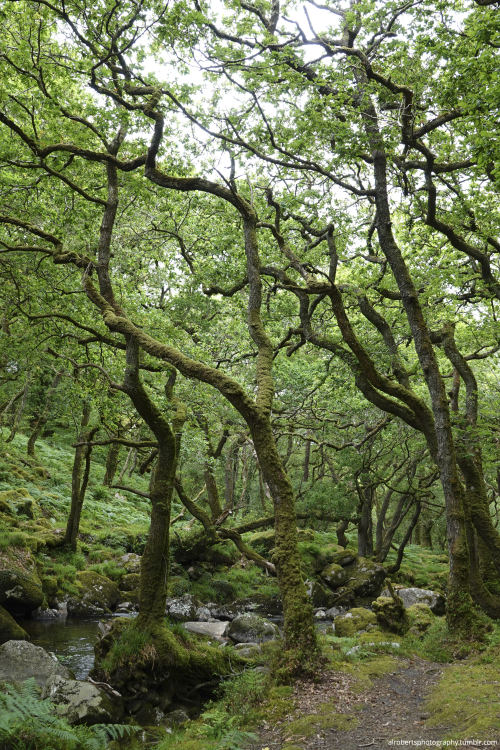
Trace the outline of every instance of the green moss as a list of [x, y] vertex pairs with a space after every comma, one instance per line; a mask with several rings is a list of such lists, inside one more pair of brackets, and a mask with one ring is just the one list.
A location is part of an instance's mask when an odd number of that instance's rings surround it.
[[[500, 735], [500, 716], [499, 705], [500, 683], [500, 647], [497, 643], [483, 654], [478, 655], [464, 662], [453, 665], [446, 668], [439, 682], [435, 687], [426, 705], [426, 709], [431, 715], [427, 722], [429, 726], [442, 725], [449, 728], [445, 739], [468, 739], [489, 740]], [[500, 636], [500, 629], [497, 627], [497, 637]]]
[[404, 634], [409, 628], [409, 622], [406, 610], [400, 597], [387, 597], [379, 596], [373, 603], [373, 610], [376, 616], [377, 622], [382, 628], [393, 633]]
[[410, 626], [410, 632], [415, 635], [420, 635], [426, 632], [432, 625], [436, 617], [428, 605], [421, 603], [417, 603], [407, 609], [407, 614]]
[[352, 663], [344, 662], [337, 665], [340, 670], [352, 675], [355, 679], [352, 689], [357, 693], [362, 693], [369, 689], [374, 679], [393, 672], [399, 668], [399, 662], [394, 656], [384, 654], [360, 659], [356, 658]]
[[345, 615], [341, 615], [336, 618], [334, 622], [335, 626], [335, 634], [339, 637], [349, 637], [360, 631], [364, 630], [376, 624], [377, 619], [374, 613], [370, 610], [363, 608], [353, 608], [350, 612]]
[[357, 724], [357, 719], [353, 716], [345, 714], [338, 714], [334, 712], [334, 708], [330, 704], [326, 704], [324, 709], [325, 713], [322, 712], [308, 715], [295, 720], [286, 725], [286, 729], [287, 735], [291, 737], [292, 741], [309, 738], [318, 733], [318, 731], [330, 729], [336, 729], [340, 731], [347, 731], [354, 728]]
[[0, 606], [0, 644], [10, 640], [29, 640], [29, 636], [23, 628], [17, 623], [9, 612]]

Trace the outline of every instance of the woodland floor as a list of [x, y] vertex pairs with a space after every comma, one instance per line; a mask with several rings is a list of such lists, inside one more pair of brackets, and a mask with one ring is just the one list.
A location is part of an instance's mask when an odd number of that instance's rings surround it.
[[[426, 727], [425, 699], [431, 691], [446, 666], [416, 658], [399, 660], [399, 669], [376, 679], [370, 688], [361, 694], [356, 689], [355, 673], [351, 676], [341, 672], [324, 671], [317, 683], [299, 683], [294, 692], [295, 711], [276, 725], [261, 728], [259, 744], [253, 750], [287, 750], [358, 750], [363, 747], [372, 750], [387, 750], [402, 747], [438, 747], [451, 727]], [[330, 728], [325, 714], [325, 701], [331, 704], [331, 715], [340, 714], [346, 718], [346, 724], [353, 716], [358, 720], [352, 728]], [[479, 743], [473, 747], [491, 750], [491, 745]], [[394, 744], [390, 740], [405, 740], [404, 744]], [[319, 718], [318, 726], [314, 726], [314, 714]], [[307, 729], [300, 735], [301, 721]], [[312, 720], [308, 727], [304, 720], [307, 716]], [[451, 747], [455, 745], [447, 744], [442, 747]]]

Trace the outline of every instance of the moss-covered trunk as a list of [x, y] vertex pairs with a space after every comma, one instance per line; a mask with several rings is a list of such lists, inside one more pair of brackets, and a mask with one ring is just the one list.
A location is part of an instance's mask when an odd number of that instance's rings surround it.
[[283, 605], [285, 649], [288, 653], [290, 672], [301, 672], [314, 671], [317, 667], [319, 656], [319, 647], [313, 619], [313, 607], [307, 595], [301, 571], [301, 562], [299, 553], [293, 488], [282, 464], [269, 420], [264, 418], [250, 425], [253, 441], [263, 475], [268, 485], [273, 500], [275, 517], [275, 549], [272, 561], [276, 564], [278, 582]]
[[[65, 532], [64, 544], [68, 546], [73, 550], [76, 550], [81, 514], [88, 480], [88, 476], [90, 468], [90, 462], [91, 446], [85, 444], [96, 430], [96, 429], [89, 431], [87, 429], [90, 420], [91, 408], [89, 401], [85, 401], [83, 405], [81, 423], [76, 445], [72, 472], [71, 505]], [[84, 461], [87, 465], [83, 480], [82, 476]]]
[[153, 622], [161, 620], [165, 616], [168, 576], [169, 546], [169, 532], [172, 496], [177, 462], [175, 447], [168, 443], [160, 446], [157, 463], [150, 492], [152, 506], [150, 526], [145, 547], [141, 561], [141, 574], [139, 592], [139, 621], [146, 622]]
[[108, 450], [105, 467], [105, 474], [103, 480], [103, 486], [111, 486], [112, 483], [117, 470], [121, 445], [118, 443], [112, 443]]

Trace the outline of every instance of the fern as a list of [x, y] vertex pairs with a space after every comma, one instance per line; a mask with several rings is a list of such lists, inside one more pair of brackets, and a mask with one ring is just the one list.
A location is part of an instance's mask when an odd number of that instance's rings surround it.
[[74, 750], [105, 750], [110, 740], [118, 740], [140, 729], [130, 725], [108, 725], [100, 724], [89, 727], [85, 726], [70, 726], [68, 722], [54, 713], [54, 705], [47, 699], [41, 701], [36, 681], [32, 678], [18, 685], [5, 685], [0, 697], [0, 744], [1, 750]]

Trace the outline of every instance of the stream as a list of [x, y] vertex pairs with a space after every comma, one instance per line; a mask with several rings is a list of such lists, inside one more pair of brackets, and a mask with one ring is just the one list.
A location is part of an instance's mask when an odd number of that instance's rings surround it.
[[[24, 620], [21, 624], [30, 636], [33, 644], [55, 654], [60, 661], [72, 671], [77, 679], [85, 680], [94, 664], [94, 645], [98, 637], [98, 627], [99, 619], [91, 620], [84, 620], [59, 618], [54, 620]], [[324, 632], [331, 628], [331, 622], [325, 621], [316, 622], [317, 629]], [[282, 617], [268, 616], [268, 619], [282, 626]]]
[[60, 661], [72, 671], [77, 679], [86, 679], [94, 663], [94, 644], [97, 640], [98, 628], [98, 620], [66, 620], [62, 618], [54, 620], [24, 620], [22, 626], [30, 635], [32, 643], [54, 653]]

